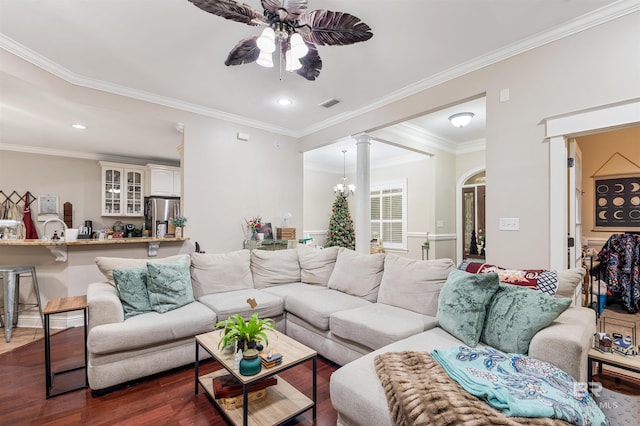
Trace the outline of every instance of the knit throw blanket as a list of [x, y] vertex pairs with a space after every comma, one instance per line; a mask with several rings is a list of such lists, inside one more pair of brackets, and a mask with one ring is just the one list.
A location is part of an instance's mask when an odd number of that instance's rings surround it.
[[455, 381], [451, 379], [441, 366], [426, 352], [403, 351], [386, 353], [376, 356], [374, 362], [375, 368], [385, 392], [392, 419], [395, 425], [423, 425], [454, 426], [463, 425], [486, 426], [514, 426], [525, 425], [568, 426], [567, 422], [548, 418], [524, 418], [507, 416], [466, 391]]

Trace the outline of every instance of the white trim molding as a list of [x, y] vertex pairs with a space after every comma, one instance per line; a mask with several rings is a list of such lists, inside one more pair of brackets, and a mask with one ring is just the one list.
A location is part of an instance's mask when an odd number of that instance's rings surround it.
[[546, 138], [549, 144], [549, 268], [557, 270], [567, 269], [567, 236], [569, 231], [567, 221], [568, 214], [567, 140], [572, 137], [636, 125], [640, 124], [640, 98], [634, 98], [627, 101], [598, 107], [548, 118], [543, 121], [546, 127]]

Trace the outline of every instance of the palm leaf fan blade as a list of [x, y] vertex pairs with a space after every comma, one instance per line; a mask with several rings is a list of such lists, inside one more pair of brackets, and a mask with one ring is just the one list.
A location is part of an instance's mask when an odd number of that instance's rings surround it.
[[262, 13], [245, 4], [241, 4], [232, 0], [188, 0], [197, 7], [205, 11], [223, 18], [253, 26], [258, 25], [257, 22], [263, 21], [264, 17]]
[[259, 58], [260, 51], [256, 43], [258, 36], [253, 36], [242, 40], [231, 50], [224, 64], [228, 66], [235, 65], [239, 65], [254, 62]]
[[347, 13], [324, 10], [315, 10], [301, 16], [298, 23], [302, 26], [306, 25], [311, 28], [311, 31], [302, 35], [306, 40], [312, 43], [320, 45], [346, 45], [369, 40], [373, 35], [369, 26], [356, 17]]
[[308, 0], [262, 0], [262, 4], [263, 8], [269, 12], [274, 15], [278, 15], [278, 10], [285, 10], [287, 13], [286, 19], [293, 21], [297, 20], [307, 9]]
[[299, 59], [303, 67], [295, 71], [297, 74], [310, 81], [314, 81], [319, 75], [322, 68], [322, 61], [316, 48], [314, 45], [307, 43], [309, 49], [308, 53], [303, 57]]

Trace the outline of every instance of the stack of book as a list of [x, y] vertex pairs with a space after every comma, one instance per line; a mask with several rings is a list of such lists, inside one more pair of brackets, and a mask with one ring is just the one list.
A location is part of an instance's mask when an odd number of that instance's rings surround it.
[[[220, 405], [226, 409], [232, 409], [242, 407], [243, 403], [243, 385], [230, 374], [227, 374], [213, 378], [213, 385], [214, 397]], [[277, 377], [266, 377], [248, 385], [248, 401], [250, 402], [264, 398], [267, 394], [267, 388], [277, 384]]]
[[271, 368], [281, 364], [282, 362], [282, 355], [279, 353], [274, 354], [268, 353], [270, 354], [264, 354], [264, 353], [260, 355], [262, 359], [262, 366], [265, 368]]

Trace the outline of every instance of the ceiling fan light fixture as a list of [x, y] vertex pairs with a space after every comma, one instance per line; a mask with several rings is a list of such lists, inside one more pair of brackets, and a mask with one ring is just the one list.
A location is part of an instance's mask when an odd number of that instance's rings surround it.
[[270, 68], [274, 66], [272, 55], [272, 53], [261, 51], [257, 60], [256, 61], [257, 64], [264, 67]]
[[275, 40], [275, 34], [274, 30], [270, 27], [265, 27], [260, 36], [256, 41], [256, 43], [261, 52], [273, 53], [276, 49]]
[[461, 128], [467, 126], [471, 121], [474, 116], [474, 114], [470, 112], [463, 112], [461, 113], [453, 114], [448, 118], [452, 125], [455, 127]]
[[285, 66], [286, 71], [292, 72], [302, 68], [302, 64], [298, 58], [293, 54], [292, 49], [290, 49], [286, 51], [285, 56], [286, 68]]
[[292, 55], [297, 59], [301, 58], [307, 55], [309, 48], [305, 43], [302, 37], [299, 33], [293, 33], [290, 38], [290, 43]]

